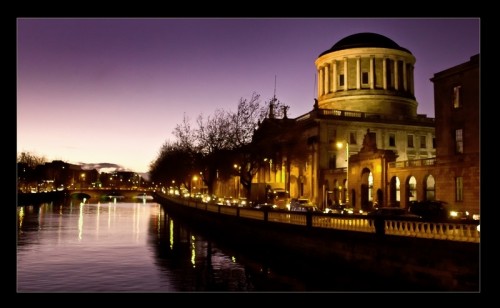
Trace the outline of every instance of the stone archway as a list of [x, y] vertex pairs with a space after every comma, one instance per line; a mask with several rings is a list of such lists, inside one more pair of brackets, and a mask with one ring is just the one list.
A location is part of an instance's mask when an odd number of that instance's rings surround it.
[[393, 176], [390, 181], [389, 191], [389, 195], [388, 206], [400, 207], [400, 181], [398, 177], [397, 176]]

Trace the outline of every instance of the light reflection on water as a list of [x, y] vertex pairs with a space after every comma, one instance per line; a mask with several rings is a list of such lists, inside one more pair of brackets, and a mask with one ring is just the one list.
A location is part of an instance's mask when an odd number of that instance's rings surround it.
[[160, 274], [154, 261], [155, 257], [148, 240], [148, 229], [152, 217], [158, 217], [159, 205], [155, 203], [110, 203], [84, 204], [71, 200], [65, 205], [44, 204], [38, 207], [28, 206], [18, 208], [19, 216], [17, 263], [18, 292], [47, 291], [63, 292], [70, 291], [100, 291], [104, 292], [123, 291], [168, 291], [172, 290], [168, 277]]
[[140, 203], [115, 202], [91, 204], [86, 204], [71, 200], [64, 204], [45, 203], [39, 206], [18, 206], [17, 275], [17, 291], [22, 293], [29, 292], [167, 292], [190, 291], [255, 291], [245, 274], [245, 267], [237, 262], [234, 257], [226, 255], [214, 245], [175, 221], [164, 213], [160, 205], [154, 202]]
[[74, 200], [70, 200], [63, 204], [46, 203], [39, 206], [18, 206], [17, 275], [17, 291], [22, 293], [31, 292], [216, 292], [321, 291], [353, 291], [381, 284], [365, 277], [359, 278], [353, 273], [341, 274], [343, 266], [334, 264], [317, 264], [296, 260], [288, 255], [281, 258], [279, 263], [269, 262], [265, 252], [248, 254], [248, 248], [243, 252], [220, 242], [216, 244], [205, 234], [166, 213], [160, 205], [154, 202], [115, 202], [82, 204]]

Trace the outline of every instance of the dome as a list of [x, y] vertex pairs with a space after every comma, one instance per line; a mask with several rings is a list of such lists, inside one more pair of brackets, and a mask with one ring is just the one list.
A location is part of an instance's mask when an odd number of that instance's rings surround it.
[[395, 49], [407, 52], [411, 54], [410, 51], [400, 46], [392, 40], [382, 35], [374, 33], [358, 33], [346, 37], [342, 39], [335, 44], [330, 49], [325, 51], [318, 56], [320, 57], [326, 54], [336, 51], [347, 49], [356, 48], [364, 48], [368, 47], [385, 48]]

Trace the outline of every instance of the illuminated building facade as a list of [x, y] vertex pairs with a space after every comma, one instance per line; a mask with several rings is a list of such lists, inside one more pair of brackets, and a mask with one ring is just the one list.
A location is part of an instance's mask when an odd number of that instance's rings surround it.
[[[349, 203], [357, 210], [371, 210], [374, 204], [404, 206], [411, 200], [417, 200], [418, 196], [412, 188], [407, 195], [399, 191], [415, 186], [412, 180], [405, 179], [397, 180], [397, 176], [388, 174], [388, 164], [409, 161], [420, 161], [422, 165], [433, 164], [436, 155], [435, 140], [435, 123], [433, 118], [417, 114], [417, 102], [414, 95], [414, 70], [415, 58], [410, 52], [385, 36], [373, 33], [359, 33], [344, 38], [320, 55], [315, 62], [318, 80], [318, 95], [311, 111], [294, 119], [294, 128], [290, 128], [289, 120], [285, 130], [273, 129], [261, 134], [271, 136], [282, 149], [275, 151], [274, 163], [255, 177], [253, 182], [261, 183], [265, 173], [266, 183], [274, 187], [283, 187], [289, 190], [292, 198], [307, 198], [322, 208], [331, 203]], [[283, 119], [267, 119], [262, 123], [275, 122], [277, 126]], [[265, 129], [266, 125], [262, 125], [258, 130]]]
[[479, 162], [480, 158], [479, 125], [479, 54], [471, 57], [469, 61], [434, 74], [431, 80], [434, 84], [436, 135], [437, 144], [436, 149], [437, 161], [434, 172], [436, 177], [436, 198], [447, 202], [472, 213], [479, 213], [480, 203], [480, 167]]

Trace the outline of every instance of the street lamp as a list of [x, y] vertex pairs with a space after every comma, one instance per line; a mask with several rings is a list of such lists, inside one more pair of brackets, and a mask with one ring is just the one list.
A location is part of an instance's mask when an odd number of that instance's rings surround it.
[[237, 190], [237, 197], [240, 198], [240, 191], [241, 173], [241, 166], [237, 165], [239, 164], [234, 164], [233, 166], [236, 171], [237, 171], [238, 177], [235, 177], [235, 187]]
[[80, 188], [81, 192], [83, 190], [83, 186], [85, 179], [85, 173], [81, 173], [81, 184], [80, 186], [81, 190]]
[[197, 185], [198, 181], [198, 177], [199, 176], [195, 175], [192, 177], [192, 181], [191, 185], [192, 185], [191, 191], [191, 195], [194, 195], [196, 188], [197, 187], [193, 185]]
[[[347, 205], [349, 202], [349, 191], [348, 187], [349, 179], [349, 143], [346, 141], [345, 140], [346, 156], [347, 167], [346, 170], [346, 185], [345, 183], [346, 192], [345, 197]], [[337, 142], [337, 148], [341, 149], [344, 145], [344, 142]]]

